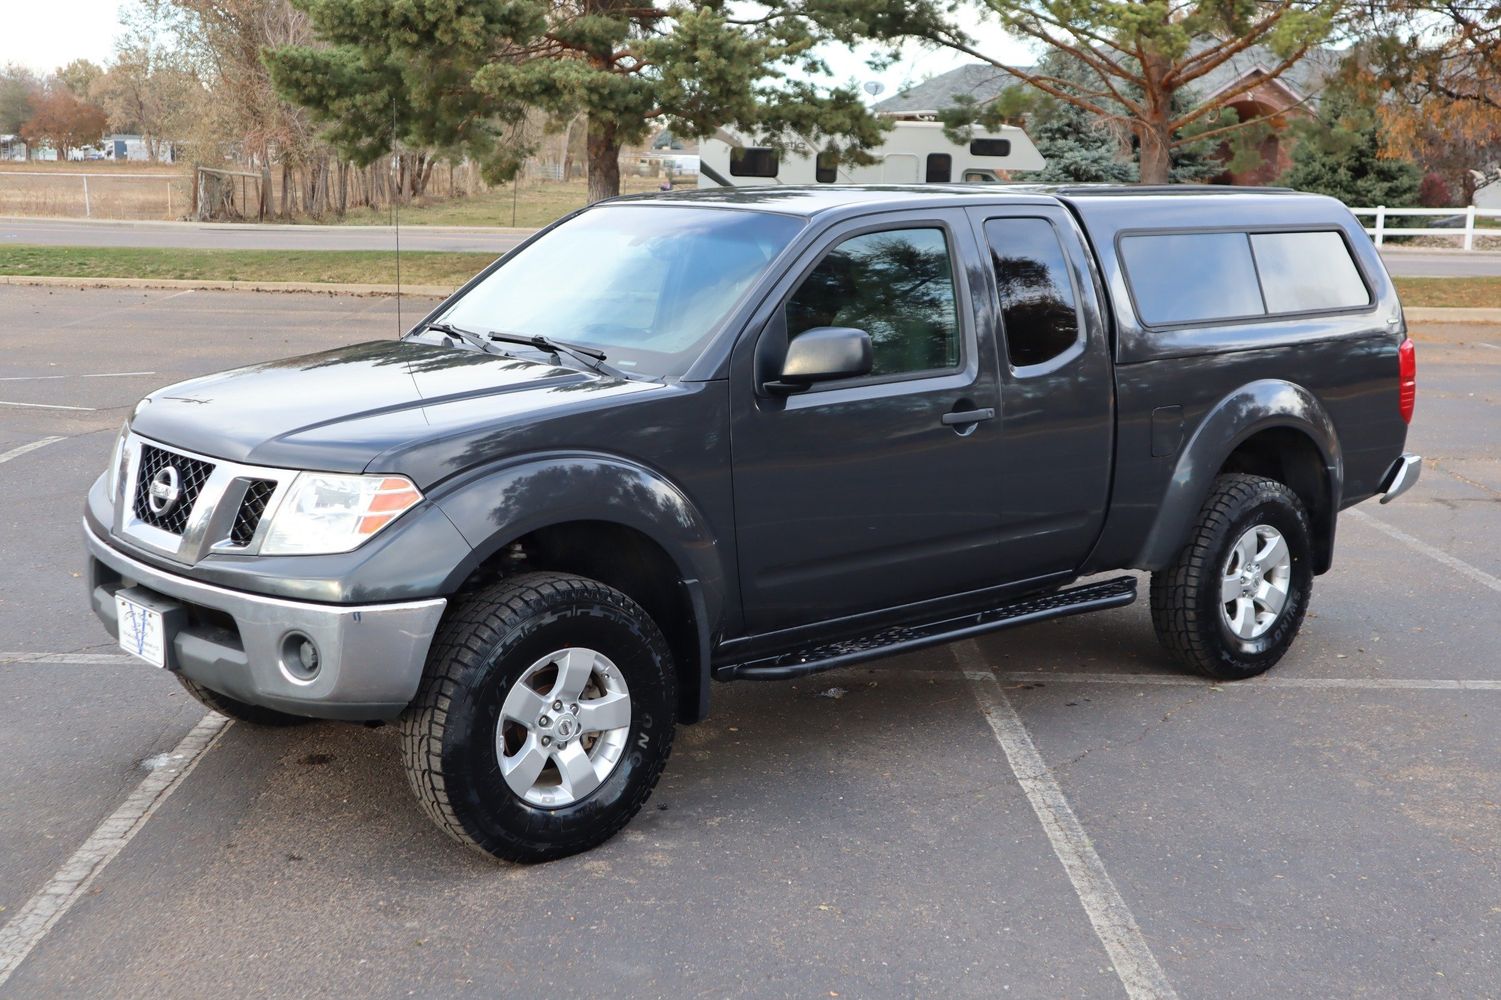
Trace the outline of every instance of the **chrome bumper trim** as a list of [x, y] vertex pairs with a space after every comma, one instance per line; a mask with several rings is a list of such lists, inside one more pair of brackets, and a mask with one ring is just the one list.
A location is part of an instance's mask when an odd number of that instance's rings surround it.
[[[208, 584], [152, 567], [113, 548], [85, 522], [84, 534], [90, 557], [122, 579], [101, 582], [99, 572], [91, 573], [90, 594], [95, 613], [115, 632], [113, 592], [131, 583], [190, 606], [214, 610], [233, 618], [238, 636], [210, 626], [185, 628], [173, 641], [176, 662], [184, 675], [217, 691], [246, 702], [304, 715], [339, 718], [373, 718], [394, 716], [416, 695], [430, 643], [448, 602], [444, 598], [364, 605], [327, 605], [252, 594]], [[300, 678], [283, 663], [283, 643], [289, 632], [299, 632], [315, 641], [320, 653], [320, 668], [313, 678]]]
[[1412, 487], [1420, 478], [1422, 467], [1422, 457], [1412, 453], [1404, 453], [1388, 473], [1382, 491], [1380, 503], [1386, 504], [1400, 496]]

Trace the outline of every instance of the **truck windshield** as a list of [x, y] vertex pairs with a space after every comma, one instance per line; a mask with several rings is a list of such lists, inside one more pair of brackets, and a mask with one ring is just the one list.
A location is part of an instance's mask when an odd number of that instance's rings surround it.
[[611, 366], [656, 377], [682, 375], [740, 298], [804, 224], [801, 219], [762, 212], [655, 205], [612, 205], [589, 210], [548, 232], [498, 267], [439, 317], [441, 321], [474, 331], [496, 331], [596, 348], [605, 353]]

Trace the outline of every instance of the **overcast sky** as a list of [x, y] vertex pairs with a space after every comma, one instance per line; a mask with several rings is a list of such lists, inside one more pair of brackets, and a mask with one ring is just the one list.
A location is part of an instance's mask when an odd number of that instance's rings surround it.
[[[25, 0], [0, 0], [5, 12], [0, 15], [0, 64], [19, 63], [41, 73], [48, 73], [79, 57], [103, 64], [112, 57], [114, 37], [121, 31], [118, 14], [121, 6], [132, 6], [128, 0]], [[836, 82], [874, 80], [884, 85], [886, 97], [902, 87], [971, 61], [948, 51], [932, 51], [908, 44], [901, 62], [877, 74], [864, 66], [870, 52], [828, 51], [827, 56]], [[997, 54], [1004, 61], [1030, 62], [1031, 58], [1024, 47], [992, 25], [982, 24], [976, 16], [965, 17], [966, 26], [981, 43], [980, 49]]]

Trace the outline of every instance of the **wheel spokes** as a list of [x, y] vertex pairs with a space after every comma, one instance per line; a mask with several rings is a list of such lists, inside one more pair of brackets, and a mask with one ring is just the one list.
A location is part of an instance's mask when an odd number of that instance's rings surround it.
[[523, 797], [532, 789], [551, 755], [540, 744], [535, 735], [529, 733], [523, 746], [513, 757], [500, 756], [502, 774], [509, 787], [519, 796]]
[[1255, 555], [1254, 561], [1264, 567], [1269, 569], [1278, 566], [1288, 559], [1288, 549], [1284, 537], [1279, 533], [1273, 532], [1262, 548]]
[[610, 692], [599, 698], [587, 700], [579, 704], [578, 718], [584, 732], [603, 732], [629, 726], [631, 716], [629, 695], [623, 692]]
[[1221, 590], [1221, 603], [1228, 605], [1238, 600], [1243, 594], [1243, 585], [1239, 575], [1234, 574], [1222, 577]]
[[1239, 596], [1235, 601], [1235, 611], [1230, 620], [1231, 628], [1239, 638], [1248, 639], [1254, 635], [1257, 623], [1257, 618], [1254, 603], [1249, 597]]
[[1256, 599], [1257, 603], [1261, 604], [1269, 614], [1276, 615], [1280, 613], [1286, 602], [1287, 596], [1287, 582], [1270, 578], [1262, 581], [1257, 590]]
[[574, 742], [555, 754], [554, 758], [560, 775], [563, 789], [576, 800], [594, 790], [599, 785], [599, 779], [592, 760], [578, 742]]
[[596, 654], [592, 650], [581, 648], [570, 648], [557, 661], [558, 676], [552, 692], [552, 697], [568, 702], [576, 702], [581, 696], [592, 676], [595, 664]]
[[522, 683], [516, 683], [507, 695], [502, 707], [502, 718], [520, 723], [530, 729], [536, 725], [537, 721], [545, 712], [548, 703], [544, 697]]

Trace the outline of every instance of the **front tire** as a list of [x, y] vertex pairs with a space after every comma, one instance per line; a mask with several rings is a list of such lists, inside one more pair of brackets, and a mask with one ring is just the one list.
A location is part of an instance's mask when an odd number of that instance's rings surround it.
[[408, 781], [427, 814], [442, 830], [467, 847], [512, 862], [540, 862], [578, 853], [606, 841], [627, 824], [649, 797], [668, 759], [675, 728], [675, 674], [667, 643], [651, 618], [631, 598], [595, 580], [557, 573], [527, 573], [496, 583], [453, 607], [435, 638], [417, 697], [402, 718], [403, 754]]
[[1152, 621], [1160, 642], [1183, 666], [1220, 681], [1245, 679], [1265, 672], [1281, 659], [1297, 636], [1309, 603], [1312, 583], [1312, 533], [1309, 518], [1299, 498], [1287, 486], [1266, 478], [1240, 474], [1219, 476], [1185, 547], [1171, 566], [1152, 574], [1150, 590]]

